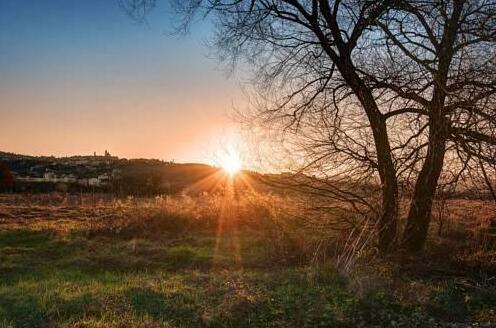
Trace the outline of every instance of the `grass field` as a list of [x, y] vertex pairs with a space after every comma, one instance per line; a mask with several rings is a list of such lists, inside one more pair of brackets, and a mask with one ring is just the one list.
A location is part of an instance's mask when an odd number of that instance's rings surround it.
[[[431, 242], [426, 253], [418, 257], [399, 256], [385, 259], [370, 252], [344, 264], [337, 244], [326, 248], [326, 256], [319, 256], [319, 234], [299, 224], [297, 217], [280, 210], [277, 202], [292, 203], [269, 195], [235, 199], [209, 195], [177, 198], [121, 199], [97, 195], [69, 196], [55, 195], [0, 195], [0, 327], [469, 327], [496, 327], [496, 252], [490, 235], [484, 234], [496, 209], [489, 202], [455, 201], [449, 204], [451, 218], [438, 242]], [[470, 208], [478, 215], [469, 218]]]

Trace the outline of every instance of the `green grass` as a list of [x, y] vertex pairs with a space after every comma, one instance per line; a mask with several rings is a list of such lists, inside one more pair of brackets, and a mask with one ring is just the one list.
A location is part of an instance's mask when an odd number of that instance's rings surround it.
[[193, 238], [154, 240], [99, 236], [89, 238], [77, 233], [62, 235], [47, 231], [11, 230], [0, 233], [0, 327], [254, 327], [437, 327], [443, 322], [470, 322], [484, 315], [486, 320], [490, 320], [492, 306], [496, 305], [494, 294], [488, 293], [476, 297], [474, 292], [464, 291], [449, 283], [424, 282], [423, 288], [429, 288], [429, 295], [424, 303], [403, 300], [391, 290], [382, 287], [358, 288], [331, 267], [316, 269], [309, 266], [282, 266], [270, 261], [270, 255], [260, 240], [245, 233], [238, 238], [241, 248], [237, 256], [232, 236], [224, 236], [216, 247], [216, 237], [206, 234]]
[[[451, 323], [463, 327], [474, 324], [484, 327], [496, 326], [496, 281], [490, 272], [479, 267], [469, 268], [460, 261], [457, 268], [448, 265], [460, 257], [450, 250], [443, 257], [430, 254], [416, 259], [381, 258], [373, 255], [365, 255], [347, 272], [332, 259], [340, 242], [347, 238], [321, 228], [315, 228], [322, 219], [318, 216], [308, 228], [294, 217], [283, 213], [295, 210], [292, 202], [267, 195], [226, 202], [225, 197], [212, 195], [194, 198], [95, 201], [91, 203], [70, 197], [58, 205], [52, 196], [21, 196], [14, 198], [10, 196], [0, 199], [0, 208], [11, 219], [2, 223], [0, 233], [0, 327], [448, 327]], [[321, 248], [321, 240], [330, 240]], [[494, 251], [488, 248], [484, 255]]]

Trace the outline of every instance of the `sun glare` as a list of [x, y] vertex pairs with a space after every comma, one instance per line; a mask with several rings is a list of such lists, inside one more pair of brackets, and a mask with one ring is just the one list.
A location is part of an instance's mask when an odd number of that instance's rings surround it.
[[221, 157], [219, 163], [223, 170], [227, 172], [231, 177], [238, 173], [240, 171], [241, 167], [241, 161], [239, 156], [237, 152], [233, 150], [229, 150]]

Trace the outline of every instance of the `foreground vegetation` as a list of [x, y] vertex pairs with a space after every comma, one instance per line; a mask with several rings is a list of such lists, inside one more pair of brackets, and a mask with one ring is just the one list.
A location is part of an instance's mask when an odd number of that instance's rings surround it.
[[496, 325], [496, 249], [490, 219], [495, 209], [489, 202], [453, 200], [448, 203], [450, 217], [435, 221], [442, 223], [441, 236], [431, 239], [425, 254], [418, 256], [396, 255], [391, 258], [380, 257], [372, 246], [362, 247], [353, 252], [347, 250], [356, 246], [349, 234], [319, 228], [318, 222], [306, 223], [297, 215], [298, 204], [288, 199], [269, 195], [246, 195], [240, 199], [219, 195], [188, 197], [141, 199], [114, 199], [108, 196], [20, 195], [0, 195], [0, 327], [406, 327], [492, 327]]

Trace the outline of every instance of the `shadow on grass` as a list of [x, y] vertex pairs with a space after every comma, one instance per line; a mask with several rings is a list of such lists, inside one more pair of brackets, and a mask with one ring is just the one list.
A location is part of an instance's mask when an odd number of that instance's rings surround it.
[[10, 323], [11, 326], [18, 327], [45, 327], [46, 326], [45, 314], [42, 308], [39, 304], [39, 300], [35, 297], [29, 295], [8, 293], [0, 293], [0, 318]]
[[186, 269], [209, 269], [212, 262], [213, 245], [194, 246], [190, 245], [171, 245], [143, 240], [125, 240], [105, 237], [88, 239], [84, 236], [72, 235], [63, 237], [48, 231], [14, 230], [0, 232], [0, 281], [5, 282], [21, 278], [26, 275], [31, 276], [35, 275], [41, 278], [55, 270], [62, 271], [78, 271], [91, 273], [105, 271], [122, 273], [159, 270], [164, 271], [174, 271]]
[[166, 292], [159, 292], [150, 288], [143, 288], [130, 288], [124, 292], [133, 311], [140, 317], [150, 317], [157, 321], [168, 321], [175, 324], [191, 324], [197, 321], [198, 304], [192, 294], [179, 291], [174, 292], [170, 291]]
[[0, 232], [0, 281], [7, 281], [18, 278], [26, 274], [30, 275], [53, 268], [54, 263], [69, 257], [74, 253], [76, 245], [56, 238], [53, 233], [45, 231], [19, 230]]
[[56, 270], [61, 271], [78, 271], [90, 273], [101, 272], [109, 272], [124, 273], [161, 271], [172, 272], [184, 270], [197, 270], [208, 271], [212, 269], [227, 269], [235, 267], [257, 268], [272, 267], [275, 263], [261, 241], [257, 241], [248, 237], [240, 241], [241, 254], [236, 254], [236, 250], [228, 236], [220, 240], [220, 247], [216, 248], [216, 238], [210, 235], [198, 236], [191, 241], [191, 238], [154, 240], [140, 239], [124, 239], [115, 237], [103, 236], [90, 238], [80, 233], [75, 233], [62, 236], [50, 231], [18, 230], [0, 231], [0, 281], [7, 281], [19, 279], [25, 275], [31, 276], [36, 275], [40, 278]]
[[[244, 270], [220, 270], [224, 268], [237, 268], [229, 247], [221, 248], [220, 254], [214, 254], [215, 237], [198, 237], [193, 240], [164, 241], [139, 239], [133, 240], [105, 236], [90, 238], [77, 234], [62, 236], [48, 231], [16, 230], [0, 232], [0, 326], [25, 327], [44, 327], [77, 322], [88, 319], [100, 321], [100, 326], [106, 326], [106, 320], [119, 323], [129, 319], [137, 323], [147, 320], [153, 323], [167, 323], [173, 326], [229, 326], [244, 327], [273, 326], [396, 327], [427, 327], [436, 322], [468, 322], [473, 317], [474, 309], [482, 309], [491, 316], [490, 310], [496, 305], [496, 292], [479, 289], [470, 289], [454, 284], [430, 284], [427, 299], [423, 304], [408, 304], [385, 287], [365, 293], [353, 291], [344, 278], [331, 271], [310, 275], [303, 267], [267, 267], [262, 271], [255, 263], [267, 261], [259, 252], [243, 253]], [[403, 284], [405, 294], [413, 291], [409, 285]], [[243, 241], [245, 249], [253, 251], [256, 247], [248, 247], [248, 241]], [[424, 279], [417, 283], [428, 284]]]

